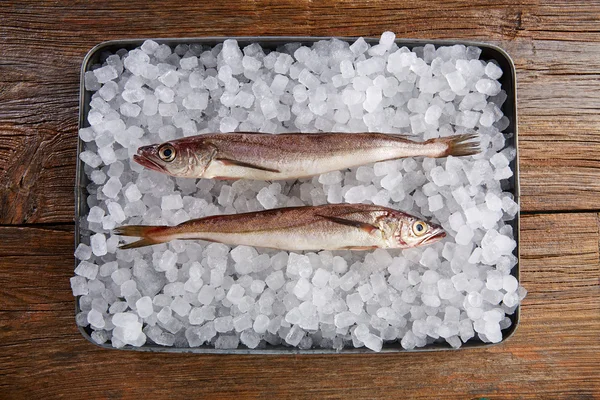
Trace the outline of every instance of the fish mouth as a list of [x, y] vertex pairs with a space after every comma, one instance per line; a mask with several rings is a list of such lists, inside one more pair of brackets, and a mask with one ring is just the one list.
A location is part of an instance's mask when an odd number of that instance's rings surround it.
[[160, 165], [148, 157], [143, 154], [140, 154], [142, 150], [138, 150], [138, 154], [133, 155], [133, 160], [144, 167], [153, 170], [160, 172], [164, 172], [164, 168]]
[[430, 236], [424, 239], [421, 243], [421, 245], [430, 244], [438, 241], [446, 237], [447, 236], [446, 232], [440, 229], [440, 230], [434, 233]]

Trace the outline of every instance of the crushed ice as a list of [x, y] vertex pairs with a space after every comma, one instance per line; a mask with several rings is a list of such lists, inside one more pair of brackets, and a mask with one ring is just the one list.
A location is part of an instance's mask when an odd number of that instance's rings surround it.
[[[466, 46], [398, 48], [390, 31], [372, 47], [361, 38], [350, 45], [340, 40], [318, 41], [311, 48], [292, 43], [271, 52], [254, 43], [241, 49], [234, 39], [212, 48], [196, 44], [171, 47], [150, 41], [129, 52], [122, 49], [85, 74], [85, 88], [93, 93], [87, 126], [78, 133], [86, 145], [80, 155], [89, 179], [87, 203], [91, 210], [80, 222], [84, 236], [74, 255], [80, 260], [71, 283], [74, 296], [79, 296], [78, 325], [92, 327], [92, 340], [118, 347], [154, 343], [165, 346], [194, 347], [206, 344], [224, 349], [278, 345], [342, 349], [346, 345], [380, 351], [385, 342], [398, 341], [407, 350], [444, 340], [455, 348], [475, 336], [486, 342], [500, 341], [513, 313], [526, 292], [510, 274], [516, 263], [512, 227], [506, 223], [514, 218], [519, 208], [507, 188], [516, 149], [505, 146], [507, 119], [500, 110], [507, 97], [498, 80], [504, 71], [494, 63], [479, 60], [480, 49]], [[468, 158], [410, 159], [383, 162], [296, 181], [276, 182], [175, 179], [143, 168], [130, 160], [139, 146], [202, 133], [231, 131], [282, 132], [382, 132], [410, 134], [417, 140], [477, 131], [484, 152]], [[187, 220], [216, 214], [247, 212], [289, 206], [341, 203], [371, 203], [396, 208], [440, 222], [450, 237], [429, 247], [394, 251], [296, 253], [186, 241], [124, 251], [117, 250], [118, 238], [109, 232], [120, 224], [174, 225]]]

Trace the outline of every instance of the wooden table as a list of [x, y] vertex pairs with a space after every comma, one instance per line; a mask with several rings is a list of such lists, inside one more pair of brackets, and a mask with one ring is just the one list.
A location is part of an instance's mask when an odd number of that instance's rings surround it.
[[[428, 2], [383, 0], [334, 2], [330, 0], [242, 1], [195, 1], [186, 6], [175, 0], [162, 2], [37, 0], [25, 2], [0, 1], [0, 398], [218, 398], [250, 397], [261, 398], [480, 398], [600, 398], [600, 284], [599, 279], [600, 125], [600, 4], [596, 1], [567, 1], [507, 0], [491, 6], [488, 1], [442, 1]], [[73, 272], [73, 190], [75, 170], [80, 61], [97, 42], [120, 38], [282, 35], [346, 36], [377, 36], [387, 29], [404, 38], [456, 38], [480, 40], [498, 44], [511, 54], [517, 67], [522, 204], [521, 275], [529, 294], [522, 307], [522, 321], [514, 337], [497, 347], [452, 352], [326, 356], [231, 356], [104, 351], [84, 341], [74, 324], [74, 302], [68, 282]]]

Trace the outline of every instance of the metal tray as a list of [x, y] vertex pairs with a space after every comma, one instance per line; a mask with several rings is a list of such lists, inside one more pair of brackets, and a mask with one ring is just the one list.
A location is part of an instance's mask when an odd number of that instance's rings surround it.
[[[510, 165], [514, 173], [508, 182], [508, 188], [514, 196], [514, 200], [520, 204], [518, 158], [516, 73], [514, 64], [511, 58], [503, 49], [491, 44], [458, 40], [430, 40], [396, 39], [397, 44], [411, 49], [430, 43], [436, 46], [451, 46], [459, 43], [468, 46], [476, 46], [482, 49], [480, 59], [489, 61], [494, 59], [505, 72], [499, 80], [508, 97], [501, 109], [504, 114], [509, 120], [509, 125], [504, 132], [512, 132], [513, 136], [506, 139], [506, 146], [513, 146], [517, 151], [517, 155]], [[207, 345], [191, 348], [181, 348], [147, 344], [141, 347], [126, 345], [122, 349], [139, 351], [220, 354], [346, 354], [374, 353], [367, 348], [345, 348], [340, 351], [318, 348], [303, 350], [282, 345], [274, 346], [268, 344], [265, 348], [249, 349], [241, 345], [236, 349], [217, 349]], [[106, 57], [120, 49], [130, 50], [140, 46], [147, 39], [129, 39], [102, 42], [91, 49], [83, 59], [81, 70], [79, 107], [79, 129], [89, 126], [86, 117], [89, 111], [92, 92], [85, 90], [84, 73], [92, 69], [94, 65], [102, 63]], [[85, 164], [78, 158], [85, 144], [78, 138], [75, 196], [75, 248], [80, 243], [83, 232], [79, 220], [89, 212], [86, 200], [87, 196], [86, 186], [89, 182], [83, 170]], [[329, 40], [333, 37], [230, 37], [237, 40], [241, 47], [258, 42], [265, 50], [273, 50], [287, 43], [296, 42], [309, 45], [321, 40]], [[446, 343], [433, 343], [421, 348], [410, 350], [403, 349], [399, 342], [385, 343], [381, 353], [437, 351], [487, 347], [495, 345], [474, 338], [466, 342], [458, 349], [454, 349]], [[166, 44], [173, 47], [179, 44], [197, 44], [212, 46], [222, 43], [228, 37], [206, 37], [204, 38], [166, 38], [152, 39], [161, 44]], [[520, 210], [513, 221], [509, 222], [513, 229], [517, 245], [513, 253], [518, 259], [517, 265], [512, 269], [512, 275], [519, 279], [520, 250], [519, 241]], [[501, 343], [513, 335], [520, 321], [520, 305], [510, 317], [513, 325], [502, 331], [503, 337]], [[78, 327], [81, 333], [88, 341], [102, 348], [115, 349], [108, 343], [99, 345], [91, 339], [92, 328]], [[365, 38], [366, 42], [373, 45], [378, 43], [379, 38]], [[338, 39], [353, 43], [357, 37], [339, 37]], [[76, 314], [80, 312], [78, 296], [75, 303]]]

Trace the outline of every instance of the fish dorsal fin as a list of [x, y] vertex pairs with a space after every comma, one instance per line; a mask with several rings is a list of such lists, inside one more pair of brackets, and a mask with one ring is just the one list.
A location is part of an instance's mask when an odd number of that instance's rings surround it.
[[276, 169], [269, 168], [258, 165], [256, 165], [249, 163], [239, 161], [225, 158], [217, 158], [215, 159], [219, 161], [226, 165], [233, 165], [241, 167], [254, 169], [271, 172], [275, 173], [279, 173], [280, 171]]
[[371, 233], [379, 229], [375, 226], [367, 223], [337, 217], [320, 215], [319, 216], [333, 222], [344, 225], [349, 226], [355, 227], [363, 230], [369, 233]]
[[396, 139], [407, 140], [411, 140], [411, 136], [407, 134], [399, 134], [393, 133], [395, 134], [385, 134], [388, 136]]

